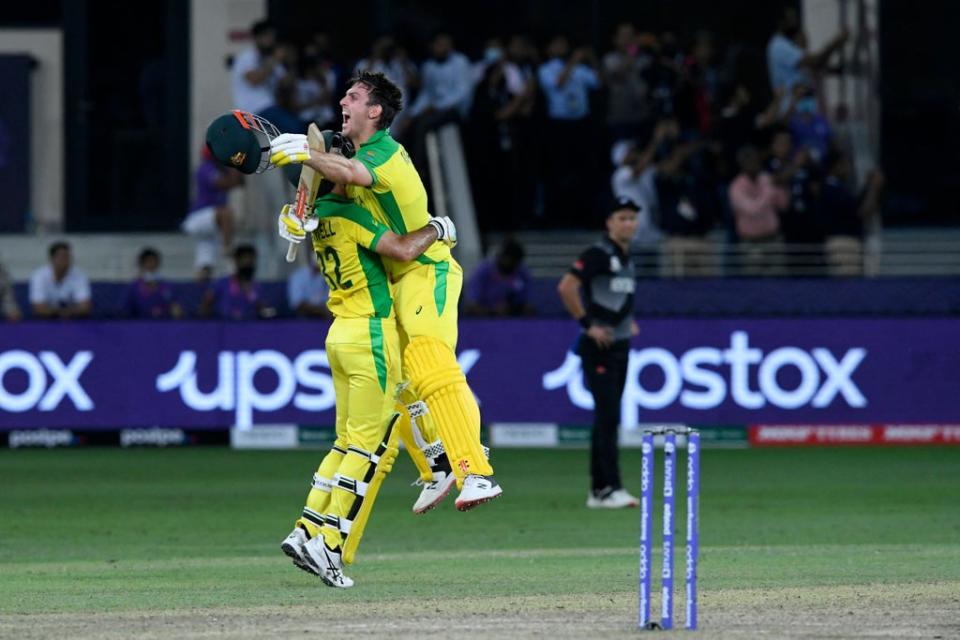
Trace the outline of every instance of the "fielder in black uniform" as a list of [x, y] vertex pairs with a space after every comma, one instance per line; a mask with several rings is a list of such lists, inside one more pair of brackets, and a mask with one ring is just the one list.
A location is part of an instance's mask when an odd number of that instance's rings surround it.
[[639, 206], [628, 198], [618, 198], [606, 219], [607, 234], [598, 242], [584, 251], [559, 283], [558, 290], [566, 308], [583, 329], [577, 341], [577, 354], [581, 357], [585, 381], [594, 398], [595, 408], [591, 452], [591, 468], [592, 486], [586, 505], [591, 508], [618, 508], [638, 506], [639, 500], [623, 489], [618, 464], [618, 431], [621, 414], [620, 408], [627, 372], [630, 338], [640, 332], [632, 316], [636, 274], [627, 249], [636, 231]]

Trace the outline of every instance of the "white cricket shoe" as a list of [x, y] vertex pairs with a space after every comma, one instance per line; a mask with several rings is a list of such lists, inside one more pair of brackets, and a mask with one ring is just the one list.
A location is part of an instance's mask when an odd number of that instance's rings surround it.
[[607, 493], [603, 492], [599, 495], [592, 491], [588, 496], [586, 506], [589, 508], [608, 509], [631, 508], [638, 507], [640, 503], [639, 499], [629, 493], [625, 490], [621, 488]]
[[466, 511], [495, 498], [502, 494], [502, 489], [492, 476], [486, 476], [471, 474], [464, 479], [461, 491], [456, 500], [456, 508], [460, 511]]
[[303, 570], [314, 575], [319, 575], [308, 562], [303, 549], [308, 541], [307, 533], [299, 527], [295, 527], [293, 531], [285, 538], [281, 544], [281, 550], [292, 560], [294, 565]]
[[611, 497], [615, 502], [617, 504], [622, 504], [628, 507], [639, 507], [640, 503], [639, 498], [631, 494], [624, 489], [620, 488], [612, 493]]
[[322, 535], [318, 535], [307, 542], [303, 547], [304, 554], [307, 561], [326, 585], [337, 588], [349, 588], [354, 585], [354, 581], [343, 574], [343, 569], [341, 553], [339, 547], [335, 550], [329, 549], [325, 543]]
[[452, 472], [436, 471], [433, 474], [433, 480], [426, 482], [419, 478], [413, 485], [422, 485], [423, 487], [419, 496], [412, 509], [413, 513], [418, 514], [422, 514], [436, 507], [448, 494], [457, 480]]

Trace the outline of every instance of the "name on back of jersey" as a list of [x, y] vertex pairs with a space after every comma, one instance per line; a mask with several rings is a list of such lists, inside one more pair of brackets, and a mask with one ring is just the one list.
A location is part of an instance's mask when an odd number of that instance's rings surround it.
[[332, 220], [320, 218], [318, 227], [314, 233], [320, 239], [325, 239], [330, 238], [336, 235], [336, 233], [333, 228]]

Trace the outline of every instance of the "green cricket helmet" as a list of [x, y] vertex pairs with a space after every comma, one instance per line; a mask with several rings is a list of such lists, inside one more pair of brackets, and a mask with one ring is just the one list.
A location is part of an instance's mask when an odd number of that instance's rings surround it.
[[245, 174], [261, 173], [273, 167], [270, 161], [270, 141], [281, 133], [272, 123], [259, 116], [239, 110], [233, 110], [214, 119], [207, 128], [206, 137], [206, 144], [214, 158], [223, 165], [234, 168]]

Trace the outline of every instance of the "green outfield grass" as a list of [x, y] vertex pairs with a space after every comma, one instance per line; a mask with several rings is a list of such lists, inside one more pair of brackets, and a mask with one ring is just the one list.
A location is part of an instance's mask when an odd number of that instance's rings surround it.
[[[408, 512], [415, 495], [412, 466], [404, 458], [386, 482], [351, 575], [358, 581], [355, 589], [337, 593], [292, 567], [277, 548], [299, 511], [320, 451], [242, 452], [211, 448], [188, 449], [0, 451], [0, 614], [118, 613], [228, 608], [241, 611], [333, 601], [345, 606], [427, 599], [441, 607], [454, 602], [495, 603], [511, 599], [537, 599], [543, 607], [609, 593], [609, 608], [627, 629], [633, 617], [637, 575], [638, 510], [603, 512], [585, 510], [587, 452], [580, 450], [501, 450], [494, 459], [505, 494], [500, 500], [463, 515], [454, 510], [452, 498], [423, 517]], [[701, 574], [705, 621], [712, 593], [720, 603], [731, 590], [783, 590], [883, 584], [946, 585], [947, 592], [960, 593], [960, 450], [943, 448], [705, 450], [702, 457]], [[621, 459], [629, 489], [638, 490], [639, 452], [630, 450]], [[683, 509], [677, 516], [677, 544], [683, 542]], [[676, 566], [682, 577], [682, 548]]]

